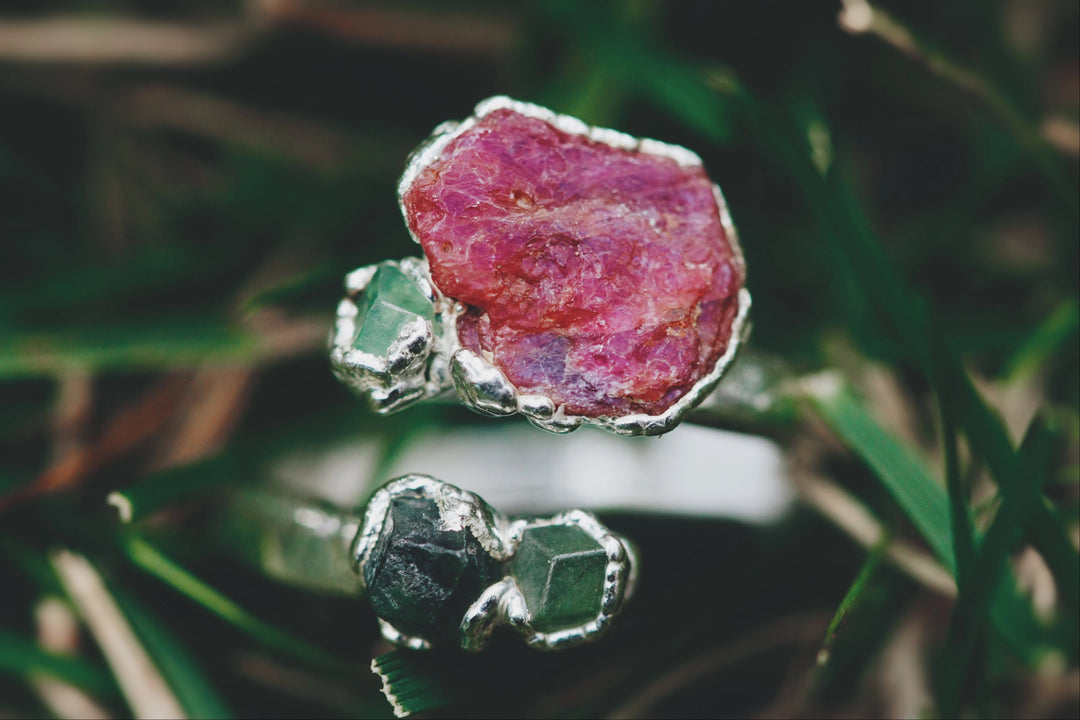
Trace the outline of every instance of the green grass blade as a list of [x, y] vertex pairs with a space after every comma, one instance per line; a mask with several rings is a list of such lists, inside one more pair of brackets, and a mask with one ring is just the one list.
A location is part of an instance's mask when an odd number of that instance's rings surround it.
[[1006, 501], [1020, 504], [1026, 521], [1024, 528], [1049, 567], [1059, 588], [1065, 609], [1080, 606], [1080, 556], [1069, 538], [1063, 521], [1043, 497], [1038, 486], [1031, 482], [1031, 477], [1021, 458], [1012, 447], [1003, 423], [989, 408], [971, 384], [970, 379], [960, 370], [954, 369], [952, 377], [947, 380], [957, 391], [967, 437], [975, 455], [983, 459], [996, 479], [1002, 496]]
[[373, 658], [370, 668], [382, 681], [382, 691], [391, 705], [396, 717], [406, 717], [412, 714], [445, 706], [461, 701], [470, 695], [468, 672], [462, 669], [473, 664], [467, 659], [463, 662], [448, 662], [449, 658], [441, 656], [436, 658], [404, 650], [396, 650]]
[[325, 666], [340, 666], [342, 662], [332, 654], [302, 639], [258, 619], [239, 605], [172, 561], [147, 542], [137, 537], [129, 537], [124, 543], [124, 548], [129, 558], [134, 564], [253, 638], [266, 645], [316, 665]]
[[[1001, 420], [974, 388], [967, 374], [938, 337], [926, 330], [924, 304], [902, 285], [894, 268], [880, 251], [880, 246], [870, 233], [848, 190], [841, 187], [836, 192], [842, 197], [852, 228], [857, 232], [837, 235], [843, 253], [852, 260], [848, 268], [858, 267], [857, 279], [868, 298], [895, 330], [898, 341], [910, 348], [943, 401], [947, 403], [968, 440], [975, 457], [984, 461], [1004, 494], [1032, 507], [1027, 530], [1031, 534], [1036, 547], [1046, 560], [1061, 590], [1066, 606], [1073, 607], [1080, 603], [1080, 558], [1066, 535], [1064, 524], [1025, 479], [1025, 472]], [[933, 364], [926, 362], [932, 356]]]
[[1080, 304], [1074, 298], [1063, 303], [1033, 330], [1025, 342], [1009, 361], [1003, 375], [1009, 381], [1014, 381], [1032, 373], [1048, 359], [1054, 355], [1070, 338], [1074, 342], [1080, 328]]
[[949, 503], [944, 491], [925, 466], [876, 423], [849, 389], [843, 387], [832, 391], [820, 392], [810, 396], [813, 407], [854, 452], [866, 462], [899, 505], [930, 547], [935, 556], [955, 576], [957, 565], [952, 539]]
[[1064, 524], [1035, 492], [1024, 482], [1022, 467], [1000, 420], [975, 390], [963, 368], [928, 327], [925, 302], [910, 292], [876, 240], [847, 185], [833, 172], [827, 184], [820, 182], [809, 157], [745, 91], [735, 95], [750, 125], [785, 159], [784, 170], [791, 172], [803, 190], [825, 237], [842, 260], [838, 268], [845, 270], [901, 346], [906, 347], [940, 394], [947, 387], [951, 411], [977, 457], [984, 460], [1005, 495], [1015, 495], [1034, 506], [1028, 529], [1052, 571], [1068, 606], [1080, 604], [1080, 559], [1065, 533]]
[[947, 491], [949, 500], [951, 531], [954, 553], [956, 557], [956, 574], [959, 597], [963, 597], [967, 591], [973, 571], [975, 554], [972, 523], [968, 507], [968, 498], [963, 486], [958, 454], [958, 440], [951, 405], [944, 394], [940, 392], [938, 399]]
[[[941, 437], [950, 510], [953, 548], [957, 561], [957, 592], [956, 609], [967, 608], [975, 604], [989, 604], [990, 587], [983, 594], [973, 585], [975, 570], [975, 554], [972, 525], [968, 507], [968, 498], [963, 486], [958, 454], [958, 440], [952, 411], [953, 405], [947, 394], [947, 389], [938, 383], [938, 407], [941, 425]], [[944, 689], [939, 700], [942, 716], [951, 717], [958, 713], [965, 689], [977, 678], [971, 657], [952, 658], [941, 664]], [[972, 651], [975, 644], [983, 635], [981, 621], [968, 627]], [[952, 654], [962, 646], [950, 643], [946, 645], [945, 655]], [[938, 363], [934, 363], [935, 373]]]
[[121, 490], [115, 491], [108, 496], [108, 503], [116, 508], [122, 522], [133, 523], [158, 511], [202, 494], [235, 486], [239, 475], [230, 455], [221, 455], [210, 459], [166, 470], [153, 474], [140, 482]]
[[185, 284], [195, 285], [213, 271], [215, 260], [224, 261], [183, 245], [152, 245], [136, 248], [114, 262], [74, 262], [69, 265], [51, 266], [50, 271], [25, 278], [0, 289], [0, 318], [13, 319], [23, 316], [40, 317], [44, 314], [62, 316], [72, 307], [84, 308], [88, 306], [135, 301], [164, 287], [176, 287]]
[[817, 656], [817, 663], [819, 667], [823, 666], [828, 662], [833, 645], [839, 633], [841, 627], [849, 615], [858, 605], [874, 574], [882, 559], [886, 556], [891, 537], [888, 533], [884, 533], [879, 541], [871, 549], [857, 575], [843, 598], [829, 623], [823, 645]]
[[[849, 267], [859, 267], [857, 275], [867, 297], [896, 330], [898, 340], [911, 348], [943, 401], [949, 404], [976, 457], [985, 462], [1003, 494], [1032, 507], [1027, 529], [1036, 547], [1047, 562], [1060, 588], [1067, 608], [1080, 604], [1080, 558], [1067, 536], [1064, 524], [1025, 478], [1024, 469], [1000, 419], [976, 390], [957, 359], [953, 357], [939, 337], [926, 331], [925, 314], [922, 302], [903, 286], [895, 269], [885, 258], [852, 199], [850, 191], [835, 181], [834, 185], [846, 208], [852, 228], [857, 232], [837, 235], [843, 252], [854, 260]], [[933, 364], [926, 362], [932, 356]]]
[[[698, 68], [659, 47], [649, 36], [649, 29], [655, 25], [654, 8], [649, 3], [625, 4], [615, 13], [561, 0], [547, 0], [539, 4], [542, 11], [554, 22], [576, 35], [579, 47], [587, 48], [589, 70], [585, 77], [593, 87], [583, 87], [581, 72], [567, 84], [563, 105], [566, 112], [595, 109], [609, 110], [598, 117], [583, 111], [586, 120], [599, 121], [612, 116], [612, 104], [631, 94], [647, 99], [656, 107], [674, 117], [713, 142], [724, 142], [732, 136], [732, 120], [723, 101], [703, 83], [704, 76]], [[579, 94], [583, 88], [587, 93], [583, 99]], [[596, 86], [601, 80], [607, 84], [603, 87]]]
[[[809, 397], [812, 407], [850, 448], [872, 469], [941, 562], [954, 575], [958, 566], [952, 540], [950, 509], [946, 493], [926, 468], [899, 443], [882, 429], [847, 388], [818, 389]], [[1019, 594], [1012, 573], [1006, 573], [994, 594], [990, 607], [990, 618], [995, 631], [1026, 663], [1034, 662], [1041, 653], [1039, 649], [1046, 644], [1045, 632], [1036, 619], [1029, 599]]]
[[93, 371], [172, 368], [196, 366], [208, 361], [249, 360], [257, 356], [260, 347], [252, 336], [217, 316], [209, 317], [175, 318], [76, 328], [51, 332], [22, 334], [8, 333], [0, 341], [0, 379], [51, 376], [71, 366]]
[[97, 697], [111, 700], [119, 697], [118, 688], [108, 672], [84, 659], [45, 651], [32, 640], [10, 630], [0, 629], [0, 672], [16, 677], [23, 678], [39, 673], [48, 675], [81, 688]]
[[[956, 716], [960, 710], [971, 667], [975, 660], [980, 638], [980, 633], [991, 604], [997, 593], [1008, 590], [1002, 582], [1008, 556], [1022, 537], [1030, 507], [1004, 500], [981, 544], [968, 591], [959, 595], [953, 614], [941, 665], [944, 671], [940, 696], [941, 715], [948, 717]], [[1021, 448], [1021, 456], [1031, 475], [1031, 481], [1037, 487], [1044, 483], [1048, 474], [1056, 441], [1054, 433], [1037, 417], [1030, 425]]]
[[1043, 176], [1052, 191], [1075, 214], [1079, 208], [1075, 182], [1064, 171], [1060, 158], [1040, 132], [1035, 122], [989, 80], [978, 73], [924, 42], [908, 27], [880, 8], [867, 3], [866, 7], [871, 19], [866, 28], [860, 31], [873, 33], [923, 66], [931, 73], [958, 90], [976, 99], [1008, 129], [1034, 166]]
[[12, 537], [0, 534], [0, 551], [43, 593], [58, 595], [64, 595], [63, 587], [50, 564], [35, 549]]

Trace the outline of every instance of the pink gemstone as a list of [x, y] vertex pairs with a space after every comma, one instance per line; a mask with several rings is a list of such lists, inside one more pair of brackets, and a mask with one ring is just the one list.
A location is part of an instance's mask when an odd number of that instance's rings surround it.
[[434, 283], [445, 294], [471, 307], [457, 324], [461, 346], [485, 353], [522, 393], [543, 394], [572, 414], [590, 417], [662, 413], [711, 371], [730, 343], [744, 271], [723, 228], [713, 186], [701, 166], [684, 166], [666, 156], [620, 149], [560, 130], [545, 121], [508, 109], [493, 110], [449, 143], [438, 158], [423, 168], [403, 196], [407, 224], [424, 247]]

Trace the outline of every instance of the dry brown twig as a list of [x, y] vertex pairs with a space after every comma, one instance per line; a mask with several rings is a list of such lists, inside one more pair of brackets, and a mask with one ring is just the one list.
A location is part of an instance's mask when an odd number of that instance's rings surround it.
[[[84, 720], [106, 720], [111, 717], [110, 713], [85, 691], [69, 683], [50, 676], [43, 675], [30, 678], [32, 685], [46, 707], [58, 718], [80, 718]], [[65, 602], [55, 597], [46, 597], [36, 605], [34, 614], [38, 630], [38, 642], [43, 649], [49, 652], [65, 655], [75, 655], [78, 650], [78, 620]]]
[[56, 462], [70, 453], [78, 450], [84, 445], [86, 428], [93, 405], [93, 377], [85, 368], [72, 367], [58, 375], [56, 391], [57, 395], [53, 410], [52, 427], [53, 444], [51, 452], [52, 461]]
[[186, 375], [170, 375], [157, 382], [150, 390], [133, 403], [123, 408], [113, 415], [105, 429], [96, 440], [67, 452], [33, 480], [0, 498], [0, 514], [20, 504], [45, 495], [73, 487], [95, 471], [156, 435], [169, 419], [190, 381]]
[[[810, 432], [793, 443], [790, 452], [790, 474], [796, 490], [803, 501], [846, 534], [868, 550], [877, 546], [888, 533], [887, 529], [860, 501], [837, 484], [819, 473], [822, 455], [834, 442], [831, 434], [821, 426], [816, 426], [816, 432]], [[951, 574], [928, 553], [902, 540], [894, 538], [889, 541], [885, 554], [886, 560], [928, 588], [946, 597], [955, 598], [957, 591], [955, 581]]]
[[[799, 472], [794, 477], [796, 488], [804, 501], [864, 547], [868, 549], [876, 546], [887, 533], [885, 527], [857, 500], [833, 482], [809, 472]], [[955, 597], [957, 591], [954, 579], [941, 565], [928, 554], [903, 541], [892, 539], [887, 546], [886, 556], [892, 564], [928, 588], [947, 597]]]
[[[259, 337], [266, 350], [259, 363], [232, 366], [208, 365], [197, 371], [187, 391], [155, 460], [149, 470], [158, 470], [195, 461], [211, 454], [225, 445], [242, 415], [255, 383], [259, 367], [265, 362], [306, 352], [323, 346], [326, 336], [326, 324], [323, 318], [297, 319], [270, 308], [265, 308], [239, 320]], [[302, 241], [286, 244], [257, 267], [239, 292], [234, 303], [236, 314], [243, 314], [242, 309], [251, 298], [294, 274], [308, 262]]]
[[93, 566], [82, 556], [62, 549], [52, 555], [52, 563], [65, 590], [74, 603], [110, 666], [135, 718], [186, 718], [183, 708], [139, 641]]
[[911, 717], [924, 717], [935, 707], [928, 672], [928, 656], [935, 638], [939, 635], [939, 629], [933, 626], [934, 616], [924, 601], [915, 604], [907, 613], [886, 644], [875, 665], [875, 671], [872, 675], [877, 685], [877, 693], [883, 704], [882, 713], [884, 717], [902, 718]]
[[234, 146], [286, 158], [304, 166], [325, 172], [340, 170], [355, 153], [357, 143], [349, 133], [315, 121], [286, 114], [258, 110], [232, 100], [167, 85], [142, 85], [120, 94], [113, 108], [113, 115], [134, 127], [180, 131], [196, 137], [208, 138]]
[[1059, 116], [1045, 119], [1038, 127], [1029, 129], [1026, 122], [1010, 103], [980, 76], [922, 45], [912, 32], [888, 13], [867, 0], [843, 0], [837, 22], [842, 29], [854, 35], [872, 34], [927, 68], [930, 72], [984, 104], [1002, 119], [1026, 144], [1042, 142], [1062, 153], [1074, 156], [1080, 155], [1080, 123]]
[[296, 26], [318, 31], [357, 44], [449, 54], [474, 54], [502, 56], [512, 51], [515, 43], [516, 23], [508, 14], [469, 12], [460, 10], [400, 8], [389, 5], [346, 5], [306, 0], [253, 0], [252, 7], [255, 17], [267, 24], [278, 26]]
[[251, 28], [239, 22], [221, 22], [199, 26], [118, 18], [100, 19], [76, 17], [58, 17], [45, 19], [0, 21], [0, 59], [25, 63], [43, 63], [187, 65], [221, 61], [238, 53], [253, 37]]
[[202, 65], [226, 61], [241, 54], [275, 28], [298, 27], [357, 44], [447, 54], [507, 55], [514, 47], [517, 23], [509, 14], [405, 9], [388, 6], [348, 6], [308, 0], [251, 0], [247, 15], [199, 24], [179, 21], [150, 21], [132, 18], [62, 16], [45, 18], [0, 20], [0, 59], [22, 63], [75, 64], [99, 66], [121, 64], [168, 66]]

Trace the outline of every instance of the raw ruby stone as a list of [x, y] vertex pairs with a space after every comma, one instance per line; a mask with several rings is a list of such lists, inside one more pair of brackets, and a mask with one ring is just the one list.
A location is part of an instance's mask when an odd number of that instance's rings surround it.
[[701, 166], [684, 167], [668, 157], [617, 148], [560, 130], [547, 122], [506, 108], [492, 111], [448, 144], [439, 158], [424, 168], [403, 196], [406, 220], [428, 257], [434, 283], [445, 294], [471, 307], [457, 322], [460, 344], [488, 357], [521, 392], [544, 394], [571, 414], [590, 417], [661, 414], [710, 372], [729, 344], [743, 279], [741, 266], [721, 223], [712, 185]]

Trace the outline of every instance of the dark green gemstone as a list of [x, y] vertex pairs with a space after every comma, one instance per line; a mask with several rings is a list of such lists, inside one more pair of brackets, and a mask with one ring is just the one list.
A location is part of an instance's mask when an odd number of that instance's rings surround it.
[[431, 639], [456, 639], [465, 611], [487, 587], [501, 578], [500, 565], [488, 555], [468, 530], [442, 530], [438, 506], [431, 498], [397, 497], [392, 500], [383, 530], [364, 569], [364, 577], [371, 604], [377, 615], [402, 632]]
[[357, 332], [352, 344], [355, 349], [379, 357], [385, 357], [390, 347], [398, 338], [403, 327], [415, 318], [420, 317], [432, 322], [434, 318], [434, 306], [409, 277], [393, 264], [382, 263], [357, 300], [358, 313], [356, 320]]
[[600, 544], [580, 527], [572, 525], [554, 525], [526, 528], [520, 546], [512, 562], [512, 573], [524, 597], [535, 629], [544, 633], [580, 626], [595, 619], [599, 613], [607, 562], [606, 553]]

